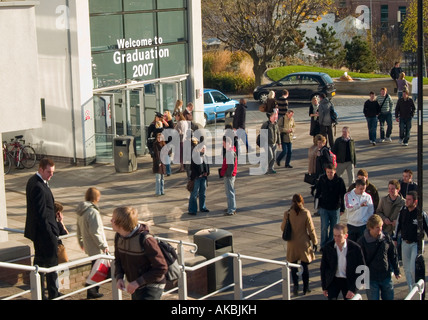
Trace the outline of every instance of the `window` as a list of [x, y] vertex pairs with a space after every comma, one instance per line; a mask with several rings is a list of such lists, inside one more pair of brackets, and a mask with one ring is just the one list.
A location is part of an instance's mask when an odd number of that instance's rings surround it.
[[311, 76], [302, 76], [302, 80], [301, 84], [310, 85], [318, 85], [318, 80]]
[[388, 18], [388, 5], [381, 5], [381, 17], [380, 21], [381, 25], [381, 28], [383, 32], [387, 31], [388, 27], [389, 27]]
[[300, 83], [300, 76], [290, 76], [285, 78], [279, 81], [283, 85], [295, 85]]
[[148, 80], [183, 74], [187, 74], [188, 62], [187, 8], [185, 0], [89, 0], [92, 59], [94, 88], [98, 88], [115, 85], [119, 85], [132, 81]]
[[213, 102], [210, 94], [207, 92], [208, 93], [204, 93], [204, 104], [212, 104]]
[[45, 99], [43, 98], [41, 98], [41, 117], [44, 122], [46, 119], [46, 114]]

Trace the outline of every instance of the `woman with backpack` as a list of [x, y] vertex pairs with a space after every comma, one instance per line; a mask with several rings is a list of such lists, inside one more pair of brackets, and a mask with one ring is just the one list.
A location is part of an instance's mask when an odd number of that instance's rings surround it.
[[317, 155], [316, 162], [316, 177], [318, 178], [323, 174], [325, 173], [325, 169], [327, 165], [333, 163], [332, 156], [331, 158], [330, 150], [326, 145], [327, 141], [326, 137], [321, 134], [318, 134], [315, 139], [317, 142], [317, 147], [318, 147], [316, 155]]
[[[156, 239], [152, 236], [147, 236], [149, 229], [147, 225], [138, 223], [138, 211], [131, 207], [118, 207], [113, 211], [113, 215], [111, 220], [113, 230], [117, 232], [115, 239], [115, 276], [118, 289], [125, 290], [132, 295], [132, 300], [160, 300], [166, 284], [166, 274], [168, 270], [168, 266]], [[125, 287], [125, 276], [128, 283]], [[144, 234], [143, 240], [140, 234]]]

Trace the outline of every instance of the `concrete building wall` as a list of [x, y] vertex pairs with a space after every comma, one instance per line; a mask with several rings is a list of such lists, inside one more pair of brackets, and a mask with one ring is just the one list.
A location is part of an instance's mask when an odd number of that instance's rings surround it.
[[[0, 105], [0, 135], [3, 140], [7, 139], [7, 133], [17, 130], [24, 130], [41, 126], [40, 97], [38, 82], [39, 71], [37, 57], [37, 44], [35, 26], [35, 6], [39, 3], [36, 1], [18, 1], [14, 2], [0, 2], [0, 43], [2, 48], [0, 52], [0, 95], [2, 99]], [[0, 226], [7, 227], [7, 212], [3, 172], [0, 172]], [[7, 232], [0, 232], [0, 243], [8, 240]], [[3, 168], [3, 157], [0, 157], [0, 167]]]
[[[30, 130], [25, 132], [25, 139], [35, 147], [37, 153], [42, 154], [53, 155], [70, 159], [74, 162], [77, 158], [85, 160], [95, 157], [95, 145], [91, 139], [93, 139], [93, 121], [89, 121], [93, 113], [92, 98], [92, 86], [91, 59], [89, 34], [89, 18], [87, 1], [43, 0], [36, 9], [36, 23], [38, 50], [38, 62], [40, 69], [40, 76], [38, 80], [40, 87], [40, 96], [45, 102], [45, 117], [40, 128]], [[9, 134], [10, 136], [23, 133], [17, 130]]]

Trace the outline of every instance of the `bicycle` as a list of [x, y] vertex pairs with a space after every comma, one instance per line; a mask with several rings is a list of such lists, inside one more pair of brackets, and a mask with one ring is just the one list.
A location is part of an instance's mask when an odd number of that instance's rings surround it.
[[17, 169], [22, 167], [28, 169], [34, 167], [37, 159], [37, 156], [34, 149], [30, 146], [25, 144], [25, 140], [22, 140], [23, 136], [19, 135], [12, 139], [10, 143], [3, 142], [3, 151], [4, 171], [5, 175], [9, 173], [13, 162], [14, 162]]

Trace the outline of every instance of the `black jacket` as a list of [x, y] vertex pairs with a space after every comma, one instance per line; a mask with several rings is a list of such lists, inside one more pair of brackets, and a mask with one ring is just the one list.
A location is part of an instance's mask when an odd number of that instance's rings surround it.
[[235, 113], [233, 119], [233, 127], [234, 129], [238, 129], [240, 128], [245, 129], [246, 115], [246, 111], [247, 107], [246, 105], [238, 104], [236, 106]]
[[380, 114], [381, 108], [377, 100], [372, 101], [368, 100], [367, 100], [364, 105], [363, 110], [364, 115], [366, 118], [370, 118], [378, 116]]
[[400, 273], [398, 262], [397, 250], [391, 238], [388, 234], [382, 232], [379, 238], [374, 238], [369, 234], [369, 230], [366, 229], [363, 236], [358, 239], [358, 243], [361, 247], [363, 252], [366, 263], [370, 271], [370, 279], [376, 281], [381, 281], [389, 277], [392, 269], [395, 275], [399, 275]]
[[323, 174], [325, 175], [321, 175], [316, 185], [316, 189], [315, 198], [319, 198], [319, 207], [328, 210], [336, 210], [340, 207], [340, 212], [345, 212], [344, 196], [346, 192], [346, 188], [343, 179], [335, 174], [332, 180], [328, 179], [327, 175]]
[[413, 118], [416, 110], [415, 104], [411, 98], [409, 98], [405, 100], [404, 98], [400, 98], [397, 102], [395, 110], [395, 116], [396, 118], [407, 119]]
[[[364, 258], [361, 247], [357, 243], [350, 240], [346, 240], [348, 249], [346, 257], [347, 262], [346, 269], [346, 277], [348, 286], [348, 290], [355, 293], [357, 291], [356, 282], [357, 278], [362, 274], [356, 273], [357, 266], [365, 265]], [[334, 279], [338, 265], [338, 259], [334, 241], [330, 241], [324, 246], [323, 251], [321, 262], [321, 284], [323, 290], [327, 290], [331, 284]]]
[[38, 236], [42, 236], [48, 240], [56, 241], [59, 234], [59, 231], [54, 208], [54, 198], [50, 189], [36, 173], [28, 180], [26, 188], [27, 210], [26, 222], [24, 236], [29, 239], [34, 241]]
[[57, 259], [58, 237], [60, 233], [54, 208], [54, 198], [50, 189], [36, 173], [28, 180], [26, 188], [27, 212], [24, 236], [33, 241], [35, 249], [35, 256], [34, 263], [43, 266], [51, 266], [57, 264]]

